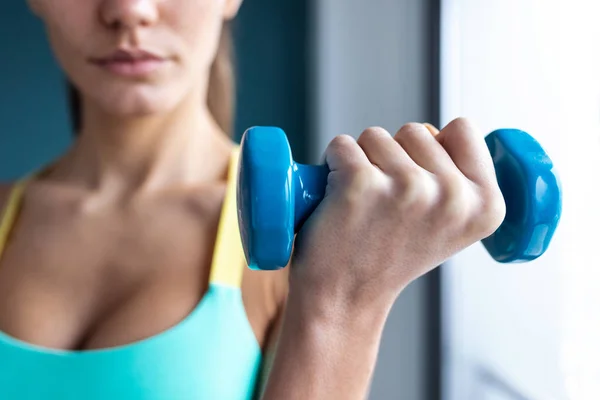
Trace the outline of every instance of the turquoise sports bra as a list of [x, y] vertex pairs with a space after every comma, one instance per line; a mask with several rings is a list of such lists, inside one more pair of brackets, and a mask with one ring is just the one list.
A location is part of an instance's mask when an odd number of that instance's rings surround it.
[[[245, 261], [238, 231], [235, 190], [238, 151], [234, 151], [230, 167], [229, 181], [220, 221], [211, 269], [208, 291], [193, 311], [176, 326], [149, 338], [122, 346], [97, 350], [67, 351], [50, 349], [23, 342], [0, 331], [0, 400], [118, 400], [195, 400], [199, 399], [222, 400], [244, 400], [253, 398], [262, 358], [261, 351], [247, 318], [241, 295], [241, 282]], [[15, 186], [0, 221], [0, 257], [16, 218], [25, 184], [24, 180]]]

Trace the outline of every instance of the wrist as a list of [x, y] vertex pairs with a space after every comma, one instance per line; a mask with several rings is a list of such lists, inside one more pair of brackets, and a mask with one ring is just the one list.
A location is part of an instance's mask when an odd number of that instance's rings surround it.
[[264, 399], [329, 399], [333, 398], [356, 399], [364, 399], [375, 367], [383, 330], [392, 302], [380, 301], [383, 297], [377, 297], [377, 301], [367, 301], [346, 295], [352, 291], [340, 289], [341, 285], [321, 284], [311, 284], [299, 274], [293, 277], [292, 272], [282, 327], [277, 347], [277, 351], [265, 393]]
[[369, 298], [363, 293], [350, 295], [341, 290], [316, 290], [315, 285], [309, 285], [298, 282], [291, 282], [286, 309], [289, 314], [293, 314], [294, 320], [318, 330], [340, 330], [345, 332], [354, 331], [360, 332], [369, 331], [376, 334], [383, 329], [386, 320], [393, 304], [393, 300], [383, 296]]

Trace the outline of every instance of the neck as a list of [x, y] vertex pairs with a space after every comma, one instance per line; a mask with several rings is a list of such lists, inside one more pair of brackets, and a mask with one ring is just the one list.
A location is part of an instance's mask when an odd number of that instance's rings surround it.
[[93, 189], [98, 190], [109, 187], [114, 192], [134, 191], [158, 189], [169, 186], [185, 184], [199, 184], [221, 179], [232, 149], [232, 142], [219, 128], [199, 96], [190, 96], [173, 110], [164, 114], [130, 118], [125, 118], [107, 113], [90, 102], [84, 102], [81, 133], [71, 151], [57, 166], [53, 173], [56, 177], [79, 183]]

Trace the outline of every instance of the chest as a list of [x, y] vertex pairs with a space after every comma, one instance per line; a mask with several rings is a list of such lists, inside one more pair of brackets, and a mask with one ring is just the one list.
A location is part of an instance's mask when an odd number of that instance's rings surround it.
[[175, 325], [194, 309], [206, 291], [216, 232], [219, 222], [221, 202], [215, 196], [215, 201], [194, 202], [186, 201], [156, 201], [124, 208], [105, 208], [84, 212], [64, 201], [61, 207], [53, 207], [52, 202], [24, 209], [11, 235], [10, 243], [0, 261], [0, 329], [25, 341], [48, 347], [69, 349], [110, 347], [143, 339]]
[[[99, 352], [70, 352], [58, 354], [13, 341], [0, 334], [0, 397], [8, 399], [39, 398], [66, 399], [224, 399], [252, 399], [261, 360], [261, 353], [247, 324], [243, 324], [243, 307], [239, 300], [239, 290], [232, 288], [211, 288], [202, 302], [200, 309], [174, 328], [149, 340], [144, 340], [128, 345]], [[215, 317], [215, 313], [223, 315], [228, 317]]]

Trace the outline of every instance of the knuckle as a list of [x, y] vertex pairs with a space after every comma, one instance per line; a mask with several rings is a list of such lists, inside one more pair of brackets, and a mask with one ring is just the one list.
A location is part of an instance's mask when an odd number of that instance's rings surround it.
[[335, 136], [329, 144], [327, 152], [333, 155], [341, 161], [341, 168], [334, 174], [329, 175], [333, 182], [345, 185], [357, 180], [362, 180], [361, 176], [365, 174], [368, 167], [368, 165], [364, 165], [359, 159], [357, 159], [355, 150], [358, 145], [351, 135], [341, 135]]
[[386, 136], [390, 136], [389, 132], [382, 127], [374, 126], [375, 127], [370, 127], [364, 130], [359, 137], [358, 141], [361, 143], [369, 143], [377, 141], [381, 138]]
[[421, 129], [426, 129], [424, 125], [420, 123], [414, 122], [410, 122], [405, 124], [399, 129], [398, 134], [403, 133], [417, 132], [423, 130]]
[[442, 194], [442, 199], [440, 207], [443, 216], [442, 221], [445, 225], [453, 227], [464, 226], [474, 212], [473, 209], [473, 199], [467, 184], [457, 178], [449, 179], [452, 183], [446, 182], [443, 186]]
[[352, 136], [345, 134], [341, 134], [343, 135], [338, 135], [333, 138], [329, 145], [330, 150], [337, 153], [345, 153], [347, 149], [352, 147], [356, 145], [356, 140]]
[[371, 197], [379, 194], [378, 187], [379, 179], [375, 173], [367, 168], [358, 168], [346, 174], [344, 189], [342, 193], [342, 197], [345, 204], [350, 205], [355, 205], [362, 204]]
[[404, 195], [410, 193], [414, 190], [416, 190], [422, 178], [420, 172], [415, 168], [404, 168], [400, 165], [394, 169], [389, 172], [389, 174], [393, 181], [396, 188], [400, 192]]
[[444, 219], [443, 223], [448, 226], [454, 228], [459, 227], [463, 227], [467, 224], [470, 219], [472, 215], [471, 208], [472, 210], [472, 202], [467, 199], [463, 197], [454, 197], [451, 201], [447, 202], [444, 207]]
[[482, 227], [483, 233], [488, 236], [495, 232], [505, 219], [506, 213], [506, 204], [500, 192], [495, 196], [493, 196], [484, 200], [482, 208], [482, 223], [484, 224]]
[[431, 135], [425, 126], [425, 125], [418, 123], [411, 122], [406, 124], [402, 126], [395, 136], [396, 140], [413, 140], [422, 136], [426, 134]]
[[448, 126], [451, 130], [455, 130], [461, 132], [467, 132], [478, 131], [478, 130], [475, 124], [471, 119], [463, 117], [459, 117], [449, 122]]
[[465, 117], [457, 117], [450, 122], [449, 125], [455, 125], [465, 127], [472, 125], [472, 123], [470, 119]]
[[385, 135], [389, 136], [389, 132], [387, 130], [380, 126], [372, 126], [367, 128], [362, 132], [361, 136], [365, 135], [369, 135], [380, 136]]
[[328, 178], [328, 185], [337, 188], [339, 187], [343, 193], [352, 195], [355, 194], [363, 195], [371, 189], [377, 180], [377, 170], [371, 166], [349, 160], [347, 161], [342, 169], [329, 173]]
[[465, 201], [472, 196], [473, 184], [467, 179], [457, 170], [455, 171], [449, 171], [443, 175], [437, 177], [440, 179], [440, 185], [444, 201], [453, 202]]
[[407, 209], [413, 212], [422, 212], [432, 206], [437, 196], [434, 182], [417, 168], [404, 170], [401, 175], [394, 178], [394, 182], [396, 190], [394, 191], [399, 207], [403, 209]]
[[363, 191], [369, 188], [374, 181], [374, 177], [372, 173], [369, 168], [361, 167], [358, 166], [351, 171], [351, 177], [352, 187], [358, 190]]
[[503, 222], [506, 214], [506, 206], [503, 198], [500, 194], [493, 196], [479, 196], [479, 206], [476, 214], [473, 215], [468, 226], [467, 231], [469, 235], [478, 239], [487, 237], [494, 233]]

